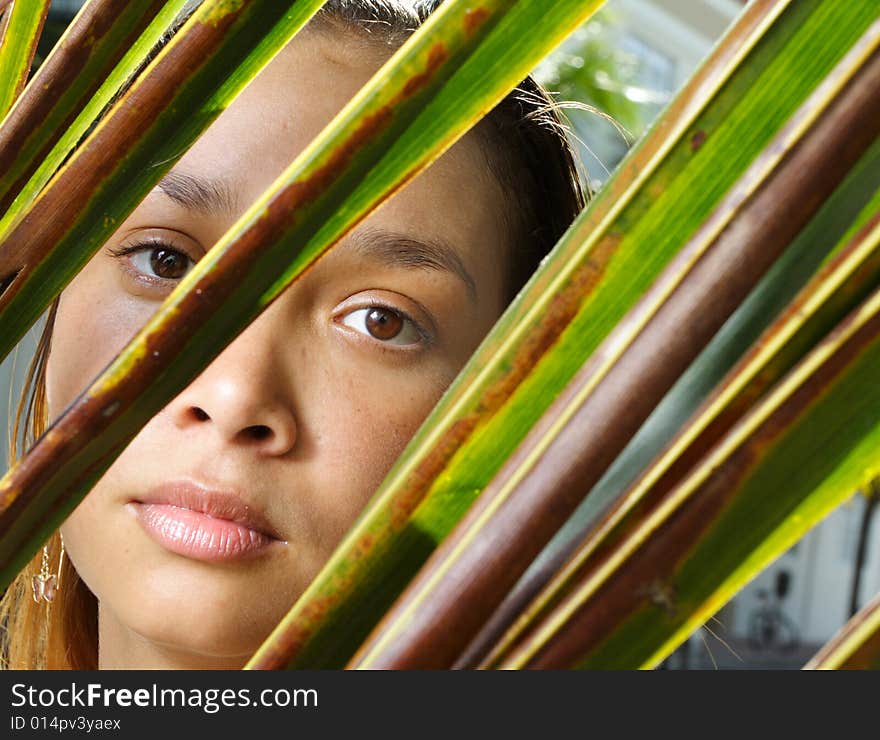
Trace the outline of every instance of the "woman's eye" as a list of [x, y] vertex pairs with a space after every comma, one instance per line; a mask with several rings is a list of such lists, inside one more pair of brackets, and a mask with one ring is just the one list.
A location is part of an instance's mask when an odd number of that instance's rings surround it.
[[128, 256], [129, 261], [137, 271], [149, 277], [175, 281], [180, 280], [194, 266], [194, 261], [185, 253], [166, 244], [135, 245], [114, 250], [113, 254], [119, 257]]
[[351, 311], [342, 319], [342, 323], [361, 333], [383, 342], [396, 345], [407, 345], [416, 344], [421, 341], [422, 336], [418, 328], [412, 320], [396, 310], [380, 306], [372, 306]]

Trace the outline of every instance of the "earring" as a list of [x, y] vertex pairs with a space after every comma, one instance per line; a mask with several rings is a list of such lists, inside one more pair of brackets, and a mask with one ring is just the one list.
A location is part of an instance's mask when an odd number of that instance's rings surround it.
[[61, 540], [61, 547], [59, 557], [57, 576], [49, 572], [49, 552], [48, 545], [44, 546], [43, 551], [41, 569], [39, 574], [33, 577], [32, 581], [33, 595], [34, 601], [38, 603], [42, 600], [48, 602], [52, 602], [61, 586], [60, 580], [61, 576], [61, 567], [63, 562], [64, 552], [64, 544], [62, 535]]

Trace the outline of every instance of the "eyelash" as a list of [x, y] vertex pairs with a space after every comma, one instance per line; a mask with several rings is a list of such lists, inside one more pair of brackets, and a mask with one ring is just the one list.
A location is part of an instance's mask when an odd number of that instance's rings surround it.
[[[196, 262], [188, 253], [164, 240], [158, 239], [150, 239], [138, 243], [107, 249], [114, 258], [124, 258], [132, 254], [160, 249], [164, 249], [182, 257], [190, 263], [187, 273]], [[160, 276], [147, 274], [132, 265], [131, 270], [137, 273], [138, 278], [152, 284], [176, 284], [183, 278], [164, 278]]]
[[358, 311], [376, 309], [382, 309], [396, 314], [405, 322], [409, 322], [418, 335], [419, 339], [417, 343], [409, 345], [395, 345], [389, 341], [384, 341], [353, 329], [351, 329], [384, 351], [397, 352], [424, 348], [433, 344], [433, 336], [424, 328], [422, 324], [405, 311], [386, 302], [373, 299], [348, 309], [336, 319], [337, 323], [343, 324], [345, 318]]

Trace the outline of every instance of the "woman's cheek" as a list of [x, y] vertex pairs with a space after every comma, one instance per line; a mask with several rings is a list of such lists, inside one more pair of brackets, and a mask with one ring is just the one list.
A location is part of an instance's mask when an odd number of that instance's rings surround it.
[[150, 317], [156, 305], [134, 299], [124, 294], [106, 289], [107, 282], [116, 279], [115, 275], [108, 275], [101, 265], [90, 263], [63, 292], [56, 315], [47, 367], [47, 388], [50, 418], [54, 420], [97, 376], [128, 343]]
[[[112, 589], [117, 581], [108, 571], [107, 562], [125, 563], [131, 543], [127, 538], [118, 536], [118, 522], [112, 518], [100, 481], [85, 497], [67, 519], [61, 527], [66, 552], [77, 572], [89, 589], [101, 598], [109, 597], [108, 589]], [[108, 552], [112, 554], [108, 562]], [[111, 568], [109, 572], [118, 572]], [[109, 470], [105, 477], [111, 475]]]
[[322, 427], [336, 429], [331, 442], [324, 433], [326, 457], [325, 478], [331, 487], [323, 500], [327, 506], [325, 517], [333, 534], [326, 539], [334, 543], [343, 536], [376, 490], [444, 391], [446, 383], [432, 374], [421, 373], [416, 377], [400, 377], [366, 384], [370, 390], [366, 394], [363, 376], [349, 378], [332, 403], [337, 408], [332, 421], [325, 418]]

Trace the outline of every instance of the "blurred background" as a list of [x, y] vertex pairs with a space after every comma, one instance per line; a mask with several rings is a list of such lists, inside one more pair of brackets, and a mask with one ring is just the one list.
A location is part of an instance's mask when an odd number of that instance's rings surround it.
[[[583, 163], [583, 173], [593, 191], [601, 187], [624, 156], [699, 64], [743, 7], [741, 0], [609, 0], [603, 9], [534, 70], [537, 77], [565, 104]], [[875, 521], [878, 490], [861, 491], [768, 568], [660, 666], [666, 669], [800, 668], [864, 602], [880, 590], [880, 539]], [[27, 368], [41, 329], [40, 322], [0, 368], [0, 404], [0, 411], [11, 425]], [[44, 57], [82, 4], [82, 0], [54, 0], [39, 49], [37, 62]], [[3, 469], [7, 469], [8, 428], [0, 429]]]

